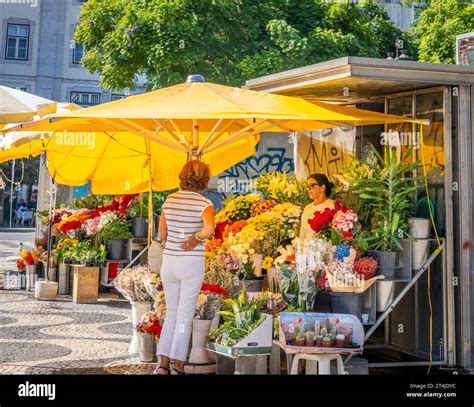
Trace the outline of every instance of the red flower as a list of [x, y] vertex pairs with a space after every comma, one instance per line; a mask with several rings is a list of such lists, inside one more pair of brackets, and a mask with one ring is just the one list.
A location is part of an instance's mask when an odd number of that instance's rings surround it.
[[201, 291], [207, 292], [211, 292], [224, 297], [226, 298], [227, 296], [227, 291], [223, 288], [217, 285], [203, 284], [202, 283]]
[[350, 231], [343, 231], [342, 234], [343, 238], [347, 240], [352, 240], [354, 236], [352, 232]]
[[339, 211], [347, 211], [347, 208], [343, 206], [337, 201], [334, 201], [334, 209], [326, 208], [322, 211], [318, 211], [314, 212], [314, 219], [308, 219], [308, 223], [309, 223], [314, 232], [319, 233], [323, 229], [329, 227], [335, 214]]
[[215, 239], [219, 239], [221, 240], [223, 239], [223, 235], [222, 237], [224, 231], [227, 226], [228, 225], [234, 223], [229, 221], [223, 221], [225, 222], [220, 222], [216, 224], [215, 229]]
[[23, 261], [19, 259], [17, 259], [16, 262], [17, 267], [20, 271], [24, 270], [26, 266], [25, 265]]
[[290, 255], [288, 255], [286, 261], [288, 262], [292, 262], [296, 261], [296, 258], [294, 254]]
[[319, 290], [326, 291], [328, 290], [329, 286], [326, 275], [326, 273], [320, 273], [316, 278], [316, 285]]

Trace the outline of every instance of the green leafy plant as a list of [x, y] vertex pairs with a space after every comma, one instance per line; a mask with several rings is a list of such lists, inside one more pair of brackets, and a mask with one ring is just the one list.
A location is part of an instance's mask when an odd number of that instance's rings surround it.
[[407, 236], [407, 218], [412, 215], [414, 206], [416, 190], [420, 187], [419, 182], [422, 178], [413, 176], [414, 171], [420, 166], [420, 162], [410, 162], [412, 151], [411, 147], [398, 159], [397, 148], [386, 146], [384, 158], [372, 145], [371, 147], [375, 159], [371, 162], [356, 162], [357, 171], [353, 171], [354, 167], [344, 169], [344, 175], [352, 185], [353, 191], [366, 206], [372, 218], [370, 237], [365, 238], [365, 242], [369, 248], [388, 251], [402, 249], [400, 238]]
[[76, 199], [72, 202], [72, 207], [78, 209], [86, 208], [87, 209], [94, 209], [99, 206], [106, 206], [111, 204], [114, 198], [114, 195], [94, 195], [92, 194], [85, 197], [80, 198]]
[[106, 250], [104, 244], [96, 245], [90, 240], [86, 240], [79, 242], [75, 241], [65, 247], [62, 256], [63, 260], [76, 264], [91, 266], [99, 266], [103, 264], [106, 258]]
[[[137, 217], [141, 217], [148, 218], [148, 210], [149, 206], [148, 201], [148, 192], [146, 192], [132, 201], [127, 209], [127, 213], [128, 217], [132, 218]], [[153, 214], [155, 216], [159, 216], [161, 213], [162, 206], [165, 200], [169, 194], [174, 191], [166, 191], [162, 192], [152, 192]]]
[[225, 299], [222, 304], [222, 310], [218, 313], [223, 316], [224, 322], [219, 328], [210, 333], [211, 341], [227, 346], [231, 346], [235, 344], [254, 330], [265, 320], [265, 316], [260, 311], [269, 299], [265, 296], [261, 296], [255, 299], [247, 300], [245, 291], [241, 291], [236, 299]]
[[118, 218], [106, 224], [98, 234], [98, 239], [102, 241], [110, 240], [115, 239], [128, 239], [133, 236], [130, 229], [130, 221], [122, 218]]

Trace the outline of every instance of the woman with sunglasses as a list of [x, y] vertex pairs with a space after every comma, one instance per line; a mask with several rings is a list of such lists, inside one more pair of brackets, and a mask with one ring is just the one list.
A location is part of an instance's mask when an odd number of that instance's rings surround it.
[[321, 173], [316, 173], [308, 176], [308, 184], [307, 188], [308, 194], [313, 201], [304, 208], [301, 221], [300, 238], [305, 239], [313, 238], [315, 234], [307, 220], [309, 219], [313, 219], [315, 211], [322, 211], [327, 208], [332, 209], [334, 208], [335, 201], [329, 198], [332, 192], [333, 184], [328, 179], [326, 175]]

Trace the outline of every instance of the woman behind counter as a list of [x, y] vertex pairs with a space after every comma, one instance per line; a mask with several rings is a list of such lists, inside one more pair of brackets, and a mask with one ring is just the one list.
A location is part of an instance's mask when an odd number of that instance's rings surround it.
[[322, 211], [327, 208], [332, 209], [334, 208], [335, 201], [329, 198], [332, 192], [333, 184], [328, 179], [326, 175], [321, 173], [316, 173], [308, 176], [308, 186], [307, 188], [308, 194], [313, 201], [304, 208], [301, 220], [300, 238], [304, 240], [315, 237], [315, 233], [308, 222], [308, 219], [313, 219], [315, 211]]

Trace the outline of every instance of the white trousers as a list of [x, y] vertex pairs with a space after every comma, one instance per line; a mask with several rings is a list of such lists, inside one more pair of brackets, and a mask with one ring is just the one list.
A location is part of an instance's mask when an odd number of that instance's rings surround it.
[[164, 254], [160, 274], [165, 295], [166, 307], [166, 315], [158, 345], [157, 354], [181, 361], [186, 361], [188, 353], [190, 340], [192, 329], [192, 322], [195, 312], [197, 300], [204, 278], [204, 256], [171, 256]]

